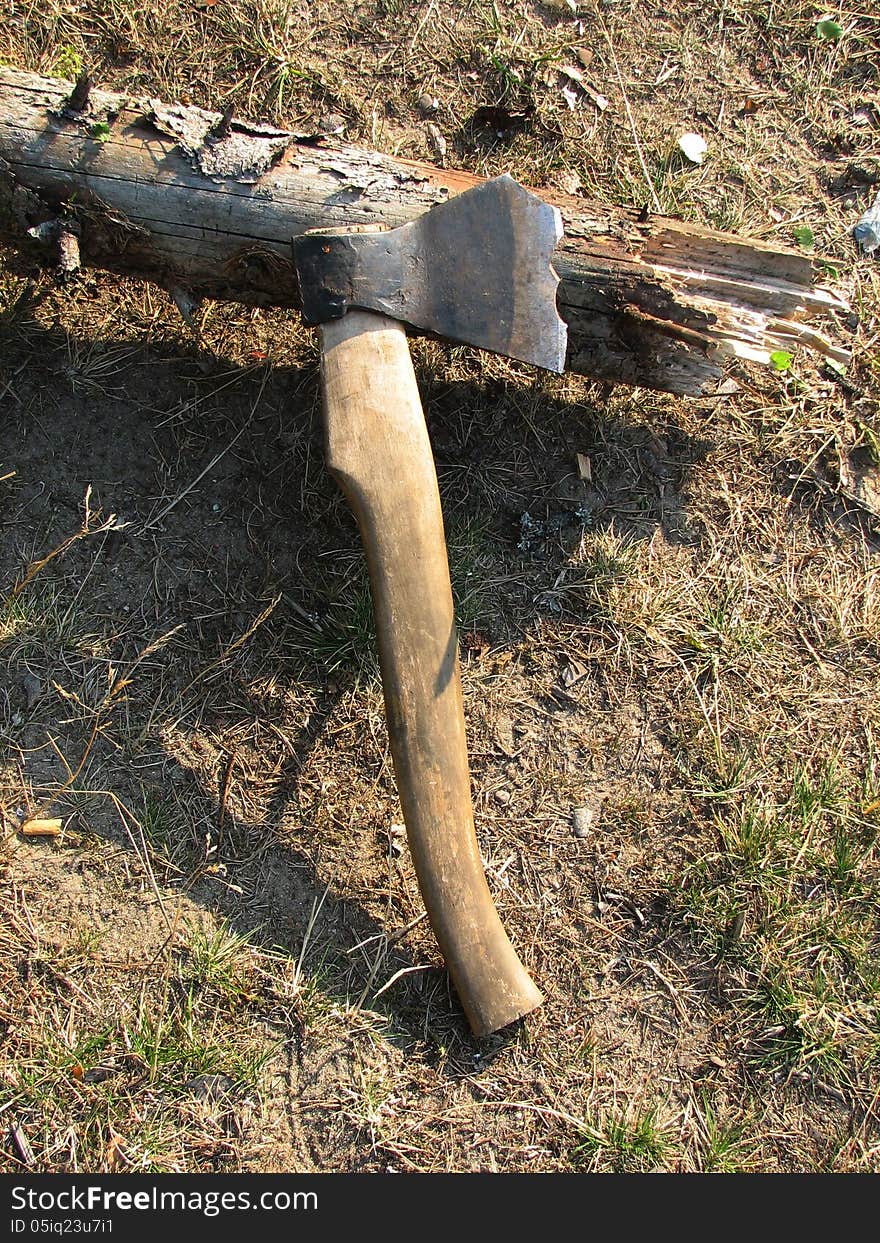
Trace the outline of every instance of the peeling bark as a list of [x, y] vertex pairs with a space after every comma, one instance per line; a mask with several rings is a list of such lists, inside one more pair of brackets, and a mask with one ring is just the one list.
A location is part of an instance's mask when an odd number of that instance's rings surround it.
[[[32, 228], [59, 216], [77, 222], [81, 262], [187, 289], [192, 295], [295, 308], [299, 301], [289, 239], [310, 228], [401, 224], [480, 181], [469, 174], [401, 161], [348, 146], [331, 146], [321, 134], [296, 134], [198, 109], [91, 90], [82, 112], [70, 111], [71, 83], [0, 68], [0, 239], [21, 246]], [[559, 308], [569, 327], [569, 369], [601, 379], [685, 394], [712, 392], [728, 355], [766, 361], [770, 352], [800, 343], [843, 362], [848, 356], [816, 327], [844, 304], [830, 291], [815, 287], [812, 262], [803, 255], [677, 221], [554, 195], [567, 230], [553, 260], [560, 277]]]

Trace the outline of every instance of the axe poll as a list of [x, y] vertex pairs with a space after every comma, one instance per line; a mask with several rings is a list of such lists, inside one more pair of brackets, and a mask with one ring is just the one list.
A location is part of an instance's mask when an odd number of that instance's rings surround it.
[[563, 231], [559, 211], [503, 175], [432, 209], [415, 221], [389, 231], [314, 231], [293, 239], [293, 247], [305, 320], [321, 327], [321, 374], [327, 465], [345, 494], [357, 520], [368, 562], [390, 745], [411, 854], [430, 922], [473, 1032], [481, 1037], [501, 1028], [540, 1006], [542, 998], [506, 935], [486, 882], [474, 827], [455, 620], [436, 471], [403, 324], [556, 371], [564, 370], [567, 330], [556, 309], [557, 276], [550, 260]]

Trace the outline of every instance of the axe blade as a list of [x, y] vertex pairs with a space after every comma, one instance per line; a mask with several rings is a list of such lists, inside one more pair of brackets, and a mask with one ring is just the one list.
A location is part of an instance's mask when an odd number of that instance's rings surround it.
[[337, 318], [352, 309], [374, 311], [439, 336], [559, 372], [564, 370], [568, 331], [555, 306], [559, 278], [552, 265], [552, 254], [563, 233], [560, 211], [504, 174], [431, 209], [413, 222], [385, 232], [310, 232], [294, 239], [294, 251], [305, 320], [313, 325]]

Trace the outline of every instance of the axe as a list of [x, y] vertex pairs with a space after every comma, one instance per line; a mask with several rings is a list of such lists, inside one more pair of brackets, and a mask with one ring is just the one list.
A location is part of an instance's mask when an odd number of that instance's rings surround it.
[[474, 1035], [484, 1037], [539, 1007], [542, 999], [507, 936], [490, 895], [475, 834], [454, 612], [436, 471], [403, 324], [559, 372], [564, 368], [567, 330], [556, 309], [557, 278], [550, 257], [563, 232], [560, 212], [504, 175], [437, 206], [413, 222], [391, 230], [311, 231], [292, 241], [305, 320], [321, 327], [321, 374], [327, 465], [345, 494], [357, 520], [368, 563], [390, 745], [411, 855], [430, 922]]

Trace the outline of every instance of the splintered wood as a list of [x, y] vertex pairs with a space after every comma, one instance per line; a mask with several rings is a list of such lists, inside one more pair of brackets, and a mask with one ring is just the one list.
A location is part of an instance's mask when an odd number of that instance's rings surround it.
[[[298, 294], [290, 247], [291, 237], [314, 227], [398, 226], [481, 180], [469, 174], [404, 161], [348, 146], [332, 146], [325, 134], [297, 134], [190, 107], [90, 90], [86, 109], [70, 108], [72, 84], [0, 67], [0, 238], [15, 245], [34, 244], [32, 231], [53, 220], [78, 229], [80, 262], [155, 280], [188, 291], [189, 298], [212, 297], [262, 305], [297, 306]], [[553, 260], [560, 279], [558, 304], [569, 330], [568, 368], [600, 379], [684, 394], [713, 393], [729, 356], [766, 361], [772, 352], [800, 344], [843, 364], [849, 355], [825, 334], [834, 313], [846, 309], [834, 291], [816, 287], [810, 257], [628, 208], [612, 208], [577, 197], [553, 194], [566, 226]]]

